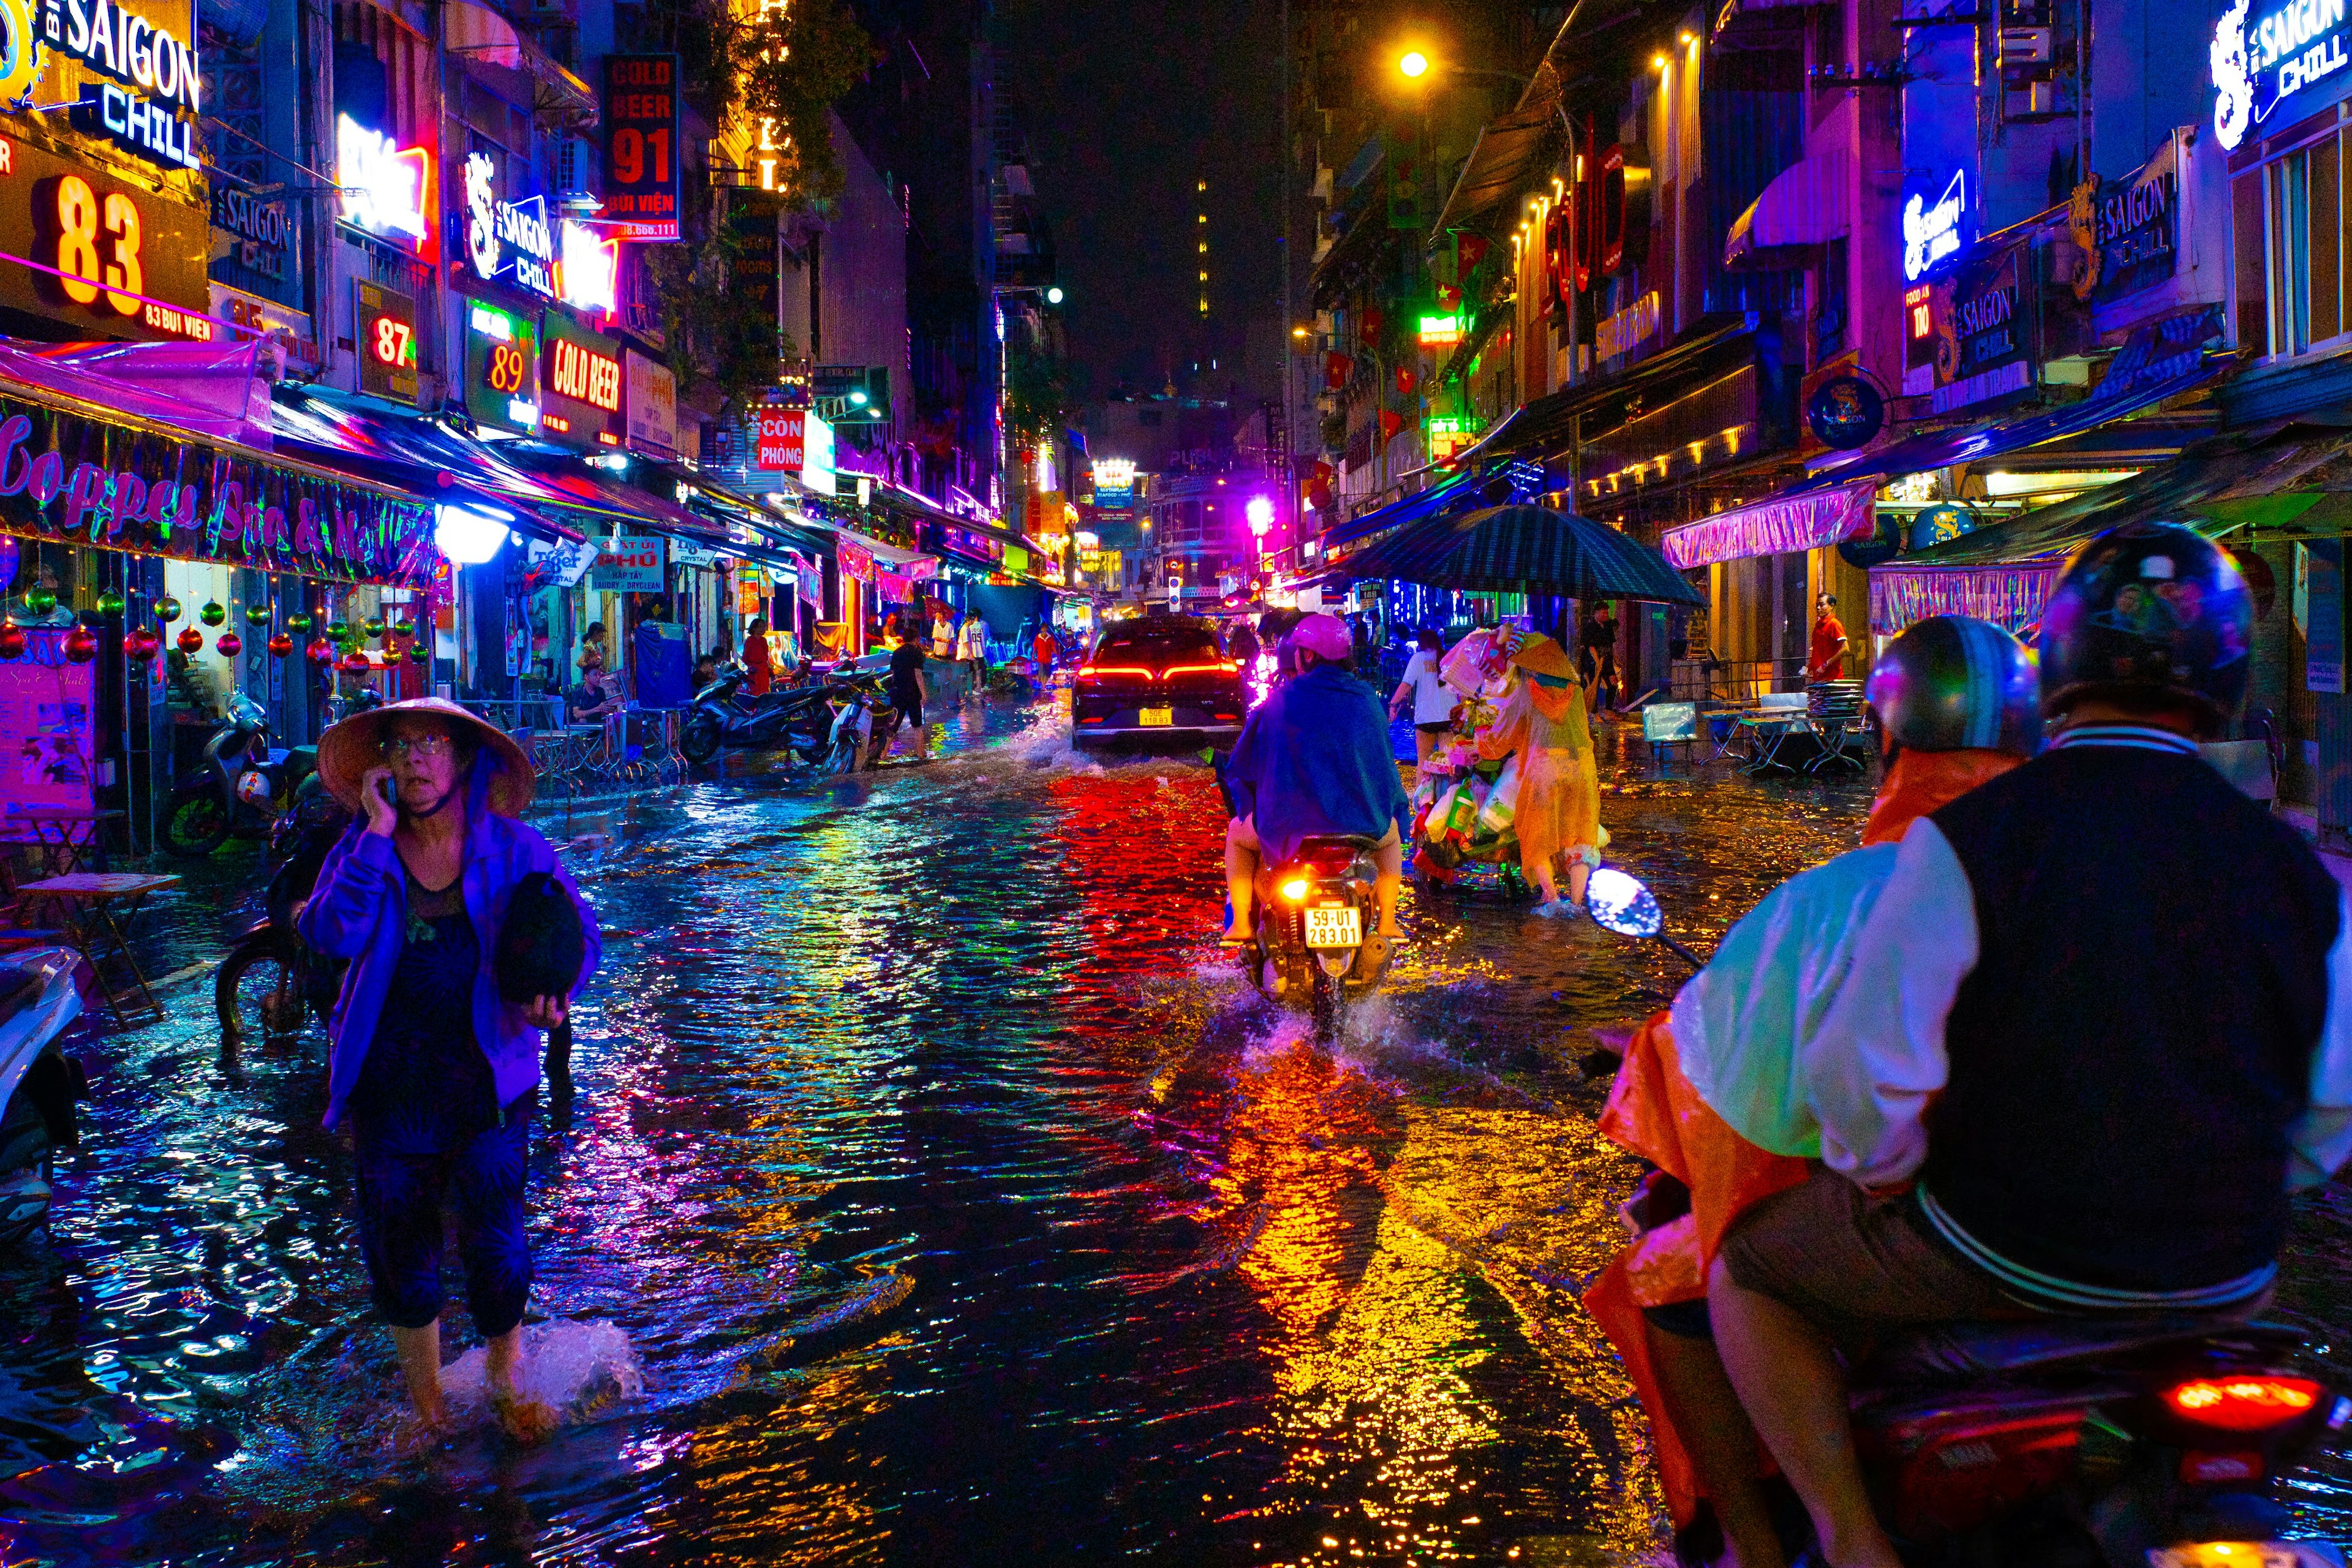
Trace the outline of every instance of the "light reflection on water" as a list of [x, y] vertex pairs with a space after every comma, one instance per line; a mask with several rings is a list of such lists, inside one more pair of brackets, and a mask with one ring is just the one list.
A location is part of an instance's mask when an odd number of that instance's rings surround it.
[[[1490, 1561], [1633, 1563], [1654, 1552], [1658, 1513], [1637, 1409], [1575, 1293], [1613, 1249], [1629, 1163], [1594, 1138], [1579, 1026], [1640, 1014], [1680, 980], [1671, 958], [1471, 890], [1405, 913], [1416, 940], [1336, 1053], [1304, 1046], [1297, 1022], [1258, 1004], [1210, 942], [1221, 910], [1216, 791], [1195, 761], [1074, 757], [1052, 721], [1016, 735], [1013, 710], [972, 705], [950, 717], [950, 759], [815, 789], [743, 775], [569, 824], [614, 834], [586, 882], [608, 932], [606, 973], [580, 1007], [574, 1096], [545, 1104], [533, 1160], [534, 1311], [625, 1329], [651, 1387], [524, 1455], [476, 1435], [425, 1457], [391, 1452], [400, 1410], [348, 1228], [348, 1155], [318, 1128], [320, 1044], [247, 1049], [241, 1083], [221, 1073], [198, 986], [174, 994], [176, 1023], [92, 1045], [98, 1128], [61, 1193], [59, 1245], [0, 1263], [0, 1562], [511, 1562], [905, 1563], [1071, 1561], [1110, 1553], [1167, 1564]], [[1618, 859], [1651, 881], [1683, 936], [1702, 947], [1779, 878], [1853, 842], [1863, 789], [1656, 777], [1622, 766], [1603, 802]], [[2340, 1323], [2352, 1233], [2334, 1208], [2303, 1216], [2285, 1309]], [[2342, 1520], [2347, 1478], [2331, 1465], [2304, 1489], [2315, 1517]], [[184, 903], [158, 922], [179, 963], [211, 932]]]

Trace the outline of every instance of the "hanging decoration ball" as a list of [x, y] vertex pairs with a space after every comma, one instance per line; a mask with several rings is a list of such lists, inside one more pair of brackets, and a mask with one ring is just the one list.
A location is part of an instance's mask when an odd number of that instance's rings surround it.
[[246, 618], [248, 625], [257, 627], [268, 626], [272, 614], [270, 606], [265, 603], [257, 603], [247, 605], [246, 612]]
[[329, 640], [322, 637], [312, 639], [306, 647], [306, 656], [313, 664], [321, 668], [331, 666], [336, 657], [335, 649]]
[[217, 651], [223, 658], [235, 658], [242, 650], [242, 640], [234, 631], [221, 633], [214, 644]]
[[150, 663], [161, 650], [162, 639], [149, 628], [141, 627], [127, 633], [122, 639], [122, 651], [126, 659], [140, 665]]
[[339, 644], [347, 640], [351, 635], [349, 626], [341, 620], [331, 620], [324, 628], [324, 635], [331, 640]]
[[121, 613], [125, 606], [125, 598], [119, 591], [110, 588], [100, 592], [96, 597], [95, 607], [99, 613], [104, 615], [116, 615]]
[[167, 626], [176, 621], [182, 614], [182, 605], [176, 598], [168, 594], [155, 601], [154, 609], [159, 622]]
[[363, 623], [363, 628], [368, 637], [373, 639], [383, 637], [387, 629], [387, 624], [379, 616], [370, 616]]
[[311, 617], [307, 612], [298, 609], [289, 613], [285, 618], [284, 624], [288, 631], [298, 634], [308, 632], [311, 626]]
[[409, 649], [409, 657], [412, 662], [419, 666], [424, 666], [430, 663], [432, 657], [431, 651], [423, 643], [417, 643]]
[[23, 628], [10, 617], [0, 621], [0, 660], [12, 660], [21, 658], [26, 651], [26, 638]]
[[99, 646], [97, 637], [86, 625], [77, 622], [68, 632], [63, 640], [63, 651], [69, 661], [76, 664], [85, 664], [92, 661], [98, 653]]
[[176, 646], [182, 653], [192, 656], [201, 651], [204, 646], [204, 636], [196, 627], [191, 626], [183, 629], [177, 636]]
[[295, 644], [291, 636], [282, 631], [269, 637], [267, 647], [272, 655], [281, 658], [288, 657], [294, 651]]
[[227, 610], [216, 601], [207, 601], [199, 611], [199, 618], [205, 626], [216, 627], [224, 624], [227, 617]]
[[47, 586], [35, 586], [27, 591], [24, 597], [28, 608], [36, 615], [46, 616], [57, 606], [57, 594]]
[[369, 672], [373, 666], [364, 653], [353, 648], [344, 654], [339, 663], [339, 668], [347, 673], [362, 674]]

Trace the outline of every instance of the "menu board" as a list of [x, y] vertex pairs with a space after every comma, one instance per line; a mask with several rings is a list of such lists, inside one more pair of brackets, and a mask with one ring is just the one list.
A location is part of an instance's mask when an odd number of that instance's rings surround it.
[[26, 650], [23, 658], [0, 663], [0, 796], [13, 805], [89, 809], [93, 805], [94, 756], [94, 663], [75, 664], [67, 658], [62, 647], [68, 628], [26, 628]]

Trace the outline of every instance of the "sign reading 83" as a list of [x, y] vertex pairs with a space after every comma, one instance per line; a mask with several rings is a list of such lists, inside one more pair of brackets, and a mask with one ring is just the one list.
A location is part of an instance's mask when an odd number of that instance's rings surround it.
[[[110, 192], [100, 200], [86, 179], [71, 174], [59, 177], [54, 189], [58, 236], [56, 263], [66, 295], [79, 304], [94, 303], [103, 286], [109, 306], [122, 316], [139, 313], [146, 286], [141, 258], [142, 228], [139, 209], [129, 195]], [[109, 256], [102, 260], [100, 252], [102, 229]]]

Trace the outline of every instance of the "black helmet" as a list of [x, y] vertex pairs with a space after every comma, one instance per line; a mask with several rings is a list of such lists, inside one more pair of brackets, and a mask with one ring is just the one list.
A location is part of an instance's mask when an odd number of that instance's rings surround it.
[[538, 995], [567, 996], [577, 984], [586, 951], [582, 912], [563, 887], [547, 873], [532, 872], [518, 880], [506, 910], [494, 952], [494, 972], [501, 996], [511, 1005], [526, 1005]]
[[2253, 610], [2252, 597], [2239, 571], [2227, 553], [2191, 530], [2172, 524], [2136, 523], [2117, 528], [2085, 543], [2069, 559], [2042, 612], [2039, 639], [2044, 712], [2056, 717], [2084, 700], [2103, 699], [2135, 705], [2177, 703], [2195, 710], [2216, 731], [2233, 715], [2248, 690]]
[[1869, 675], [1864, 692], [1891, 743], [1925, 752], [1987, 748], [2031, 757], [2041, 746], [2040, 694], [2034, 654], [1994, 623], [1969, 616], [1939, 616], [1916, 623], [1889, 643]]

